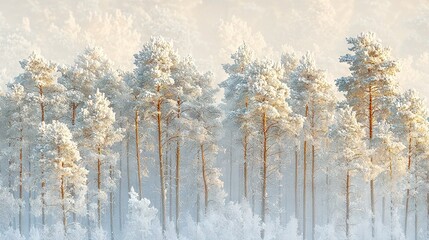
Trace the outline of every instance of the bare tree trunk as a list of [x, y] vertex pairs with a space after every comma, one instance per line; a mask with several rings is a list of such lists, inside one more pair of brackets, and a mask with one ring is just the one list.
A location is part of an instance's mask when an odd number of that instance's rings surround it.
[[[165, 192], [165, 186], [164, 165], [163, 160], [162, 139], [162, 129], [161, 108], [161, 99], [158, 99], [157, 104], [157, 119], [158, 141], [158, 156], [159, 154], [160, 177], [161, 207], [161, 220], [163, 233], [166, 229], [166, 218], [165, 216], [166, 212], [165, 203], [166, 199]], [[159, 88], [158, 86], [158, 90], [159, 92]]]
[[[267, 144], [267, 140], [268, 138], [266, 113], [264, 112], [262, 115], [262, 121], [263, 141], [263, 175], [262, 182], [263, 180], [262, 187], [262, 198], [261, 215], [262, 223], [265, 223], [266, 205], [267, 192], [266, 194], [267, 186], [267, 150], [268, 152]], [[262, 227], [261, 234], [261, 238], [264, 239], [264, 230]]]
[[348, 240], [350, 239], [350, 202], [350, 170], [347, 170], [346, 187], [346, 236]]
[[142, 187], [141, 168], [140, 156], [139, 139], [139, 111], [137, 110], [135, 110], [135, 116], [134, 120], [135, 124], [135, 139], [136, 151], [137, 169], [138, 176], [139, 194], [139, 198], [141, 201], [142, 195]]
[[208, 203], [208, 194], [209, 194], [208, 190], [208, 186], [206, 170], [205, 155], [204, 150], [204, 146], [202, 143], [200, 146], [201, 151], [202, 169], [202, 174], [204, 186], [204, 197], [205, 209], [205, 213], [207, 213]]
[[101, 154], [101, 149], [99, 146], [97, 150], [98, 151], [97, 168], [97, 187], [98, 191], [97, 202], [97, 206], [98, 222], [98, 226], [100, 229], [101, 225], [101, 202], [100, 198], [101, 190], [101, 158], [100, 160]]
[[[407, 188], [406, 195], [405, 213], [405, 225], [404, 230], [405, 236], [407, 236], [408, 224], [408, 220], [409, 204], [409, 200], [410, 192], [409, 188]], [[412, 139], [413, 138], [409, 137], [408, 142], [408, 164], [407, 169], [409, 174], [410, 172], [411, 165], [412, 159], [412, 154], [411, 156], [412, 148]]]
[[[177, 137], [176, 144], [176, 180], [175, 178], [176, 184], [176, 195], [175, 204], [176, 210], [175, 219], [175, 223], [176, 233], [178, 237], [179, 235], [179, 224], [180, 204], [180, 169], [181, 151], [180, 153], [181, 147], [180, 137], [181, 131], [180, 127], [179, 125], [178, 132], [179, 136]], [[180, 119], [181, 115], [181, 104], [180, 97], [177, 101], [177, 108], [178, 106], [177, 113], [177, 118]]]

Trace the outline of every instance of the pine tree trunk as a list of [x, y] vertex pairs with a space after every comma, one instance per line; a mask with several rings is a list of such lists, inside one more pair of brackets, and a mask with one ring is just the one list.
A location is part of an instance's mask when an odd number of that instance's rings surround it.
[[[247, 168], [248, 162], [247, 158], [248, 144], [248, 134], [246, 129], [244, 134], [243, 149], [243, 156], [244, 164], [243, 168], [244, 176], [244, 196], [247, 202], [248, 183], [247, 180], [248, 182], [247, 175], [248, 177]], [[248, 102], [247, 97], [245, 103], [245, 107], [247, 110], [248, 106]]]
[[77, 105], [76, 103], [72, 103], [72, 126], [75, 126], [76, 114]]
[[[179, 235], [179, 224], [180, 204], [180, 161], [181, 151], [180, 153], [181, 147], [180, 137], [181, 131], [180, 127], [179, 125], [178, 132], [179, 136], [177, 137], [176, 144], [176, 177], [175, 181], [176, 185], [176, 195], [175, 204], [176, 210], [175, 219], [175, 223], [176, 233], [178, 237]], [[181, 115], [181, 104], [180, 97], [177, 101], [177, 108], [178, 106], [177, 113], [177, 118], [180, 119]]]
[[[372, 239], [376, 238], [375, 237], [375, 204], [374, 185], [374, 181], [372, 178], [370, 181], [370, 192], [371, 212], [371, 225]], [[369, 133], [369, 137], [370, 147], [372, 147], [373, 129], [373, 106], [372, 91], [372, 87], [373, 86], [369, 85]], [[370, 160], [373, 164], [373, 160], [372, 156]]]
[[[165, 213], [166, 215], [165, 200], [166, 202], [165, 195], [165, 186], [164, 165], [163, 160], [162, 139], [162, 131], [161, 104], [161, 99], [158, 99], [157, 104], [157, 121], [158, 143], [158, 149], [160, 172], [159, 171], [160, 176], [160, 180], [161, 204], [161, 220], [163, 233], [166, 229], [166, 220]], [[158, 88], [158, 93], [159, 91], [159, 86]]]
[[101, 154], [101, 149], [99, 146], [97, 150], [98, 151], [97, 168], [97, 188], [98, 192], [97, 201], [98, 226], [100, 229], [101, 225], [101, 201], [100, 197], [101, 191], [101, 158], [100, 160]]
[[[263, 175], [262, 182], [263, 180], [262, 187], [262, 198], [261, 215], [262, 223], [265, 223], [266, 205], [267, 192], [266, 194], [267, 186], [267, 153], [268, 149], [267, 146], [267, 142], [268, 138], [266, 113], [264, 112], [262, 115], [262, 121], [263, 141]], [[262, 228], [261, 233], [261, 238], [264, 239], [264, 228]]]
[[[114, 240], [114, 230], [113, 226], [114, 224], [113, 219], [114, 201], [113, 197], [113, 193], [111, 190], [109, 194], [110, 212], [110, 226], [111, 236], [111, 240]], [[110, 174], [110, 178], [113, 179], [113, 168], [111, 165], [109, 171]]]
[[414, 198], [414, 210], [415, 208], [414, 215], [414, 226], [415, 236], [415, 240], [419, 239], [418, 238], [418, 214], [417, 209], [418, 211], [417, 204], [417, 194]]
[[137, 169], [138, 176], [139, 194], [139, 198], [141, 201], [142, 197], [142, 187], [141, 168], [140, 156], [139, 139], [139, 111], [137, 110], [135, 110], [135, 116], [134, 120], [135, 126], [135, 141], [136, 151]]
[[315, 147], [316, 146], [312, 145], [312, 178], [311, 182], [312, 186], [312, 239], [314, 240], [315, 238], [315, 218], [316, 220], [315, 213], [315, 187], [314, 183], [315, 177]]
[[129, 159], [130, 151], [130, 134], [128, 131], [127, 135], [126, 144], [126, 148], [127, 156], [126, 154], [127, 170], [127, 195], [130, 192], [131, 188], [130, 171], [130, 163]]
[[208, 193], [209, 195], [208, 189], [208, 185], [206, 169], [205, 155], [204, 150], [204, 146], [202, 143], [200, 146], [201, 151], [202, 169], [202, 174], [204, 186], [204, 197], [205, 209], [205, 213], [207, 213], [208, 203]]
[[[417, 180], [417, 176], [415, 173], [415, 183], [416, 185], [414, 190], [416, 194], [415, 193], [414, 200], [414, 232], [415, 240], [419, 239], [418, 238], [418, 204], [417, 206], [418, 198]], [[415, 161], [414, 166], [415, 164], [415, 169], [417, 169], [417, 165]]]
[[21, 235], [22, 233], [22, 212], [23, 194], [23, 145], [23, 140], [22, 131], [23, 131], [21, 128], [20, 133], [20, 140], [19, 159], [19, 198], [21, 202], [21, 203], [19, 206], [19, 229]]
[[390, 159], [389, 165], [390, 187], [390, 239], [393, 240], [393, 213], [394, 209], [393, 200], [393, 174], [392, 163], [392, 159]]
[[[307, 172], [306, 174], [307, 168], [307, 143], [306, 136], [304, 136], [303, 156], [303, 214], [302, 219], [303, 217], [303, 239], [306, 239], [306, 178]], [[308, 105], [306, 105], [305, 115], [306, 119], [308, 115]]]
[[350, 170], [347, 170], [346, 187], [346, 238], [349, 240], [350, 238], [350, 201]]
[[[42, 225], [45, 225], [45, 204], [46, 206], [45, 197], [45, 186], [46, 184], [44, 178], [44, 167], [42, 162], [41, 167], [41, 179], [42, 177], [41, 184], [41, 192], [42, 212]], [[41, 119], [41, 123], [45, 122], [45, 108], [43, 96], [43, 87], [42, 85], [38, 85], [40, 101]], [[41, 157], [43, 160], [43, 153]]]
[[[410, 192], [409, 188], [407, 188], [406, 195], [405, 213], [405, 225], [404, 230], [405, 236], [407, 236], [408, 224], [408, 220], [409, 204], [409, 200]], [[408, 142], [408, 167], [407, 165], [408, 174], [410, 174], [410, 173], [412, 158], [411, 151], [412, 153], [412, 139], [413, 138], [409, 137]]]
[[296, 144], [295, 149], [295, 166], [294, 190], [294, 202], [295, 216], [298, 220], [298, 147]]
[[247, 201], [248, 193], [247, 195], [248, 189], [248, 174], [247, 170], [248, 166], [247, 154], [248, 142], [248, 138], [247, 133], [245, 133], [244, 138], [244, 142], [243, 146], [244, 156], [243, 158], [244, 162], [243, 168], [244, 174], [244, 196]]
[[65, 234], [67, 233], [67, 221], [65, 205], [65, 193], [64, 180], [64, 176], [61, 176], [61, 190], [60, 188], [61, 198], [62, 213], [63, 217], [62, 218], [63, 222], [63, 226]]

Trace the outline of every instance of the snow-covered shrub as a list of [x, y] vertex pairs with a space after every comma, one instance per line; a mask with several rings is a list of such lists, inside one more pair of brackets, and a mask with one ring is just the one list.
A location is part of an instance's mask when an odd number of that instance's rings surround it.
[[148, 239], [162, 239], [162, 233], [159, 221], [158, 222], [157, 214], [158, 210], [154, 207], [150, 207], [150, 201], [147, 199], [143, 199], [139, 200], [138, 194], [131, 188], [129, 201], [128, 202], [128, 206], [127, 223], [125, 229], [123, 238], [131, 240]]
[[0, 181], [0, 232], [2, 232], [9, 228], [9, 224], [12, 222], [14, 215], [18, 213], [19, 207], [19, 202], [13, 197], [12, 193], [10, 193], [8, 189], [2, 186]]

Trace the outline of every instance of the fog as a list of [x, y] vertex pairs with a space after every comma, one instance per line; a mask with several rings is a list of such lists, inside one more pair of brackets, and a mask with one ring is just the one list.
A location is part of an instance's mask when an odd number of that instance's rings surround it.
[[1, 88], [20, 72], [19, 60], [27, 57], [33, 51], [39, 52], [45, 57], [61, 64], [68, 64], [88, 45], [99, 45], [120, 69], [133, 70], [133, 56], [152, 35], [161, 35], [173, 41], [180, 54], [193, 56], [200, 68], [212, 71], [218, 83], [225, 78], [221, 64], [229, 62], [229, 56], [243, 41], [253, 48], [259, 56], [278, 59], [282, 51], [292, 51], [302, 54], [308, 51], [314, 52], [318, 65], [327, 71], [330, 81], [347, 74], [347, 66], [338, 62], [339, 56], [347, 53], [346, 37], [355, 36], [361, 32], [374, 31], [384, 44], [391, 47], [394, 55], [401, 63], [403, 71], [397, 76], [402, 88], [417, 88], [422, 93], [429, 89], [429, 69], [425, 66], [429, 65], [429, 3], [423, 0], [395, 1], [383, 0], [379, 1], [363, 0], [350, 1], [330, 0], [277, 1], [273, 0], [260, 1], [228, 0], [132, 0], [128, 1], [116, 0], [77, 0], [73, 1], [1, 0], [0, 5], [0, 72]]

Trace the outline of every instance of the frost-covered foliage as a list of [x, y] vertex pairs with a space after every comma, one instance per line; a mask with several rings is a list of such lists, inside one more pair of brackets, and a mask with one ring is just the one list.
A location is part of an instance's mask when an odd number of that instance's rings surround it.
[[127, 224], [125, 228], [123, 239], [135, 240], [142, 239], [162, 239], [162, 232], [157, 215], [158, 210], [150, 206], [150, 201], [144, 198], [139, 200], [138, 194], [137, 194], [132, 187], [129, 194], [130, 196], [128, 203]]
[[68, 128], [64, 123], [54, 121], [50, 124], [42, 124], [39, 129], [39, 151], [42, 156], [41, 161], [45, 175], [46, 183], [49, 189], [46, 194], [46, 202], [49, 207], [49, 212], [54, 215], [62, 210], [62, 214], [64, 227], [66, 227], [68, 214], [72, 213], [81, 215], [86, 213], [83, 211], [85, 204], [85, 196], [87, 188], [86, 184], [88, 171], [83, 166], [77, 145], [72, 139], [72, 135]]
[[[316, 66], [315, 56], [309, 53], [300, 57], [290, 51], [275, 59], [263, 41], [264, 50], [257, 47], [258, 37], [241, 45], [231, 56], [230, 62], [223, 65], [225, 79], [219, 86], [225, 91], [221, 105], [218, 101], [219, 93], [214, 73], [201, 69], [192, 57], [179, 54], [172, 41], [153, 36], [134, 57], [134, 71], [119, 69], [99, 47], [87, 47], [70, 65], [55, 64], [34, 53], [21, 62], [22, 72], [7, 85], [7, 91], [0, 94], [1, 146], [0, 165], [0, 239], [161, 239], [178, 240], [205, 239], [306, 240], [399, 239], [424, 238], [428, 222], [429, 176], [429, 121], [424, 101], [413, 89], [400, 94], [395, 78], [399, 65], [372, 32], [347, 39], [351, 53], [341, 57], [339, 61], [349, 65], [350, 76], [336, 80], [338, 90], [345, 93], [345, 100], [339, 103], [328, 73]], [[248, 38], [252, 35], [246, 24], [233, 19], [233, 24], [223, 23], [221, 30], [232, 44], [226, 48], [236, 49], [239, 38]], [[132, 20], [117, 12], [114, 19], [91, 12], [95, 24], [105, 21], [115, 24], [108, 31], [119, 28], [118, 21], [125, 21], [124, 35], [135, 36], [128, 28]], [[76, 19], [69, 15], [67, 29], [61, 30], [64, 34], [76, 26]], [[245, 26], [243, 36], [233, 36], [237, 26]], [[256, 58], [254, 52], [264, 53], [265, 58]], [[321, 9], [329, 12], [329, 7], [322, 4]], [[81, 32], [76, 28], [67, 34]]]
[[21, 204], [19, 200], [15, 199], [13, 195], [7, 188], [0, 185], [0, 215], [1, 213], [0, 220], [1, 220], [0, 225], [0, 232], [6, 231], [6, 230], [14, 232], [13, 231], [12, 229], [8, 230], [9, 227], [13, 220], [15, 214], [16, 215], [17, 214], [19, 205]]

